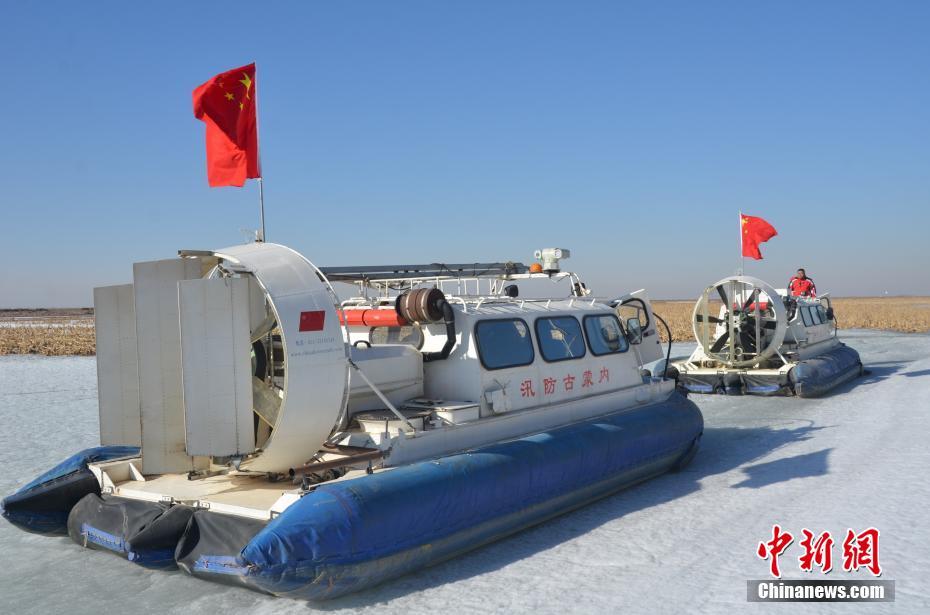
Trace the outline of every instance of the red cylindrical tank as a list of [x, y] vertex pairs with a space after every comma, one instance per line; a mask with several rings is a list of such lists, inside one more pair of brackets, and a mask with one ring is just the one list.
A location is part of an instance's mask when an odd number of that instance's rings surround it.
[[[406, 320], [399, 316], [397, 312], [393, 309], [353, 309], [344, 309], [340, 315], [340, 323], [352, 326], [365, 326], [369, 327], [380, 326], [405, 326], [409, 324]], [[344, 313], [346, 319], [343, 319], [342, 313]]]

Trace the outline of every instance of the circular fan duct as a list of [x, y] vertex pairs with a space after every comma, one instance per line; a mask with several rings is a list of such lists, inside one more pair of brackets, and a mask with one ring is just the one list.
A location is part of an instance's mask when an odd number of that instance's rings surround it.
[[[252, 311], [251, 340], [257, 343], [253, 366], [271, 360], [265, 379], [253, 378], [253, 398], [256, 414], [267, 424], [265, 437], [257, 438], [259, 453], [242, 461], [241, 468], [256, 471], [280, 472], [304, 464], [327, 439], [345, 411], [348, 395], [349, 376], [348, 353], [338, 312], [338, 299], [326, 278], [311, 262], [289, 247], [269, 243], [254, 243], [214, 251], [217, 265], [229, 274], [253, 278], [256, 283]], [[268, 354], [264, 357], [257, 356], [263, 347]]]
[[693, 332], [706, 357], [728, 367], [752, 367], [774, 355], [783, 342], [787, 329], [787, 313], [782, 298], [771, 286], [759, 279], [748, 276], [729, 276], [707, 287], [695, 305], [692, 316]]

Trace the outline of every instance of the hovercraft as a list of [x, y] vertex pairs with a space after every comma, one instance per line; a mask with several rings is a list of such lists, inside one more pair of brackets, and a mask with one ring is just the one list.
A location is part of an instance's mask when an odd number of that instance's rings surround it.
[[697, 301], [692, 314], [692, 327], [698, 346], [687, 360], [673, 362], [669, 370], [684, 391], [695, 393], [818, 396], [864, 373], [858, 352], [838, 340], [834, 311], [828, 294], [817, 298], [792, 296], [784, 289], [777, 290], [757, 278], [739, 275], [725, 278], [707, 287]]
[[[274, 594], [318, 600], [356, 591], [473, 549], [690, 462], [704, 429], [701, 413], [668, 379], [653, 377], [642, 366], [663, 356], [649, 300], [642, 291], [610, 301], [595, 299], [576, 274], [559, 269], [567, 250], [542, 250], [532, 267], [515, 262], [319, 268], [288, 247], [259, 242], [215, 251], [181, 251], [178, 258], [134, 264], [132, 284], [94, 289], [101, 447], [80, 452], [3, 500], [3, 516], [32, 533], [67, 534], [80, 546], [111, 553], [151, 569], [179, 568], [197, 577]], [[568, 292], [546, 299], [520, 299], [517, 283], [558, 282]], [[357, 284], [359, 296], [340, 302], [331, 283]], [[634, 306], [638, 315], [620, 322], [618, 306]]]

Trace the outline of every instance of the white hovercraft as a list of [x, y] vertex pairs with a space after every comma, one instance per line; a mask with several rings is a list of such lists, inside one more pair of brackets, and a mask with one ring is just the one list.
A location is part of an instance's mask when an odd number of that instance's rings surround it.
[[[67, 533], [82, 546], [111, 552], [149, 568], [180, 568], [194, 576], [277, 594], [319, 600], [355, 591], [472, 549], [687, 463], [695, 454], [704, 424], [698, 408], [675, 389], [674, 380], [651, 376], [642, 366], [663, 357], [650, 304], [642, 291], [611, 301], [593, 299], [577, 275], [559, 270], [568, 250], [539, 250], [542, 264], [404, 265], [318, 268], [298, 253], [279, 244], [255, 243], [214, 251], [181, 251], [178, 258], [134, 264], [132, 284], [95, 289], [101, 447], [81, 451], [3, 500], [3, 516], [25, 530], [46, 534]], [[515, 283], [530, 280], [562, 281], [563, 292], [548, 299], [521, 299]], [[340, 303], [330, 282], [357, 283], [362, 295]], [[616, 313], [620, 306], [638, 313], [621, 324]]]
[[786, 289], [775, 289], [758, 278], [739, 275], [725, 278], [706, 288], [696, 303], [692, 315], [692, 327], [698, 346], [687, 360], [673, 362], [668, 374], [677, 376], [680, 386], [687, 391], [698, 393], [817, 396], [861, 374], [863, 369], [858, 352], [839, 341], [834, 313], [829, 296], [825, 294], [818, 298], [790, 296]]

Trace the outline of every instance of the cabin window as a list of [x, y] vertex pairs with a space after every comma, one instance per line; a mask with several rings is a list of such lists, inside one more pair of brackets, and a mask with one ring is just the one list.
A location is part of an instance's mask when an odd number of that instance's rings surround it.
[[535, 355], [529, 329], [525, 321], [521, 319], [495, 319], [479, 321], [475, 327], [475, 335], [479, 357], [485, 369], [492, 370], [528, 365], [533, 363]]
[[817, 306], [816, 310], [821, 323], [826, 323], [829, 319], [826, 313], [826, 309], [821, 305]]
[[809, 308], [811, 314], [811, 318], [814, 324], [817, 325], [824, 323], [817, 308], [813, 306]]
[[584, 317], [584, 326], [587, 336], [589, 348], [594, 356], [626, 352], [629, 348], [629, 344], [618, 320], [612, 313], [603, 315], [593, 315]]
[[799, 308], [801, 314], [804, 325], [807, 327], [813, 326], [814, 323], [808, 306], [803, 306]]
[[576, 318], [569, 316], [538, 318], [535, 323], [537, 341], [543, 358], [548, 362], [555, 362], [583, 357], [586, 353], [584, 338], [580, 324]]
[[406, 344], [418, 349], [422, 348], [424, 341], [424, 335], [420, 327], [407, 325], [408, 326], [379, 326], [370, 328], [369, 339], [372, 344]]

